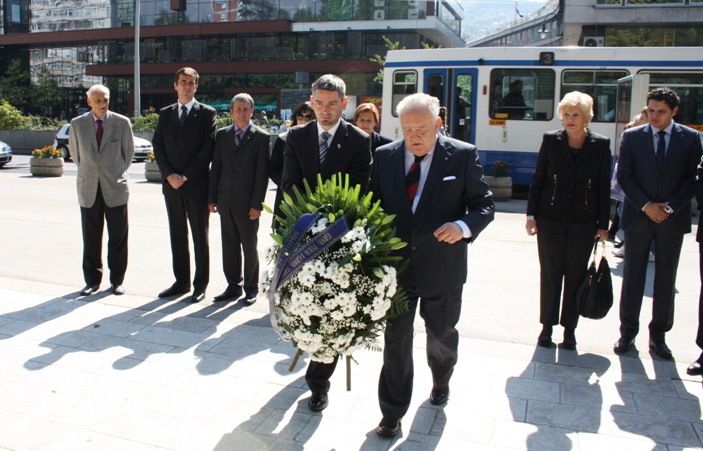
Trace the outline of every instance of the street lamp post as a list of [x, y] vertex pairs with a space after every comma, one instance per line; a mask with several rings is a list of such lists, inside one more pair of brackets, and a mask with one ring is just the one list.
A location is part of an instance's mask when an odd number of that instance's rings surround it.
[[134, 28], [134, 90], [134, 116], [136, 117], [140, 116], [141, 110], [141, 103], [140, 99], [141, 95], [140, 90], [140, 15], [140, 8], [141, 0], [135, 0], [135, 4], [134, 11], [135, 9]]

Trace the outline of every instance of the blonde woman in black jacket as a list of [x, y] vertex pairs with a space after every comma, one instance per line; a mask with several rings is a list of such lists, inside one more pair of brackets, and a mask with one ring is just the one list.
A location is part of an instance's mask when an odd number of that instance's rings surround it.
[[543, 327], [538, 339], [538, 346], [549, 347], [554, 345], [551, 338], [553, 325], [560, 324], [564, 327], [563, 348], [573, 350], [576, 346], [575, 330], [579, 315], [575, 292], [585, 276], [590, 253], [595, 239], [602, 241], [607, 239], [611, 162], [610, 139], [587, 130], [593, 115], [593, 100], [589, 95], [575, 91], [566, 94], [558, 106], [557, 111], [562, 121], [563, 129], [545, 133], [528, 197], [526, 228], [528, 235], [537, 235], [540, 269], [540, 321]]

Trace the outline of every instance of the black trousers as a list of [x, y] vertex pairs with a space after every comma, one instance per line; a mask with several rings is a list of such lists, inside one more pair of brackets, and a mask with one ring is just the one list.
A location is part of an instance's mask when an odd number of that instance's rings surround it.
[[108, 239], [108, 245], [107, 260], [110, 271], [110, 283], [115, 286], [123, 283], [128, 261], [128, 213], [127, 204], [109, 208], [105, 203], [99, 184], [95, 202], [90, 208], [80, 207], [83, 241], [83, 259], [82, 266], [86, 285], [97, 285], [101, 283], [103, 270], [102, 261], [102, 242], [104, 225], [107, 221]]
[[230, 207], [220, 212], [222, 247], [223, 270], [229, 286], [242, 286], [242, 252], [244, 260], [244, 288], [246, 292], [258, 292], [259, 272], [259, 261], [257, 249], [257, 235], [259, 227], [259, 219], [250, 220], [247, 215], [236, 215]]
[[675, 282], [683, 237], [682, 233], [670, 232], [667, 228], [649, 221], [645, 227], [641, 227], [634, 231], [625, 231], [625, 253], [622, 288], [620, 303], [620, 335], [627, 338], [634, 338], [639, 331], [639, 318], [644, 292], [650, 246], [653, 240], [655, 249], [653, 303], [652, 319], [649, 325], [650, 338], [654, 340], [664, 340], [665, 334], [673, 327]]
[[701, 288], [699, 298], [698, 323], [698, 327], [696, 339], [696, 344], [703, 350], [703, 243], [699, 243], [699, 269], [701, 284]]
[[459, 334], [455, 327], [460, 315], [463, 285], [449, 288], [442, 292], [426, 296], [419, 296], [415, 290], [408, 290], [409, 308], [407, 312], [387, 324], [385, 335], [384, 359], [379, 381], [379, 403], [384, 418], [401, 419], [407, 411], [411, 401], [414, 373], [412, 352], [413, 342], [413, 324], [418, 304], [420, 305], [420, 314], [424, 321], [427, 335], [427, 359], [433, 378], [433, 386], [439, 388], [448, 387], [458, 356], [458, 344]]
[[311, 361], [308, 366], [305, 377], [309, 389], [314, 393], [328, 393], [330, 386], [329, 380], [334, 372], [339, 358], [335, 358], [333, 362], [329, 364], [319, 362]]
[[195, 256], [195, 276], [193, 280], [194, 289], [205, 290], [209, 282], [209, 254], [208, 237], [209, 215], [206, 196], [185, 194], [179, 190], [172, 190], [164, 194], [169, 224], [170, 239], [171, 243], [173, 272], [178, 285], [184, 287], [190, 287], [190, 256], [188, 238], [188, 223], [190, 224]]
[[543, 218], [539, 218], [538, 223], [538, 231], [537, 238], [540, 267], [540, 323], [549, 326], [559, 324], [566, 328], [574, 328], [578, 325], [579, 313], [575, 295], [576, 291], [586, 275], [589, 257], [593, 247], [596, 230], [595, 226], [588, 224], [567, 224]]

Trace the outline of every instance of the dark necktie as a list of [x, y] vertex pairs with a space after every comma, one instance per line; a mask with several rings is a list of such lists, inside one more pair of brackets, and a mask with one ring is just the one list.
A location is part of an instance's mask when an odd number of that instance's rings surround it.
[[324, 163], [328, 152], [328, 139], [330, 138], [331, 134], [325, 131], [323, 131], [320, 135], [319, 149], [319, 153], [320, 163]]
[[416, 156], [406, 176], [406, 189], [408, 200], [412, 206], [414, 199], [417, 192], [420, 179], [420, 164], [423, 159], [426, 155]]
[[664, 165], [666, 152], [666, 140], [665, 142], [666, 131], [662, 130], [658, 132], [659, 139], [657, 144], [656, 155], [658, 167], [660, 169], [662, 169]]
[[188, 115], [188, 110], [186, 106], [184, 105], [182, 106], [181, 107], [181, 113], [179, 118], [181, 123], [184, 123]]
[[96, 121], [96, 136], [98, 147], [99, 149], [100, 147], [104, 131], [102, 126], [103, 120], [99, 119], [97, 120]]
[[237, 129], [235, 132], [235, 143], [237, 147], [238, 147], [241, 141], [243, 134], [243, 130], [241, 129]]

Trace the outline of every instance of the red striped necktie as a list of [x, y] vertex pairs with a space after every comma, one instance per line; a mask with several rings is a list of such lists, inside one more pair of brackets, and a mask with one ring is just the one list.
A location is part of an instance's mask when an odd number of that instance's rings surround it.
[[416, 156], [406, 176], [406, 189], [408, 200], [412, 206], [415, 196], [417, 192], [420, 179], [420, 164], [426, 155]]

